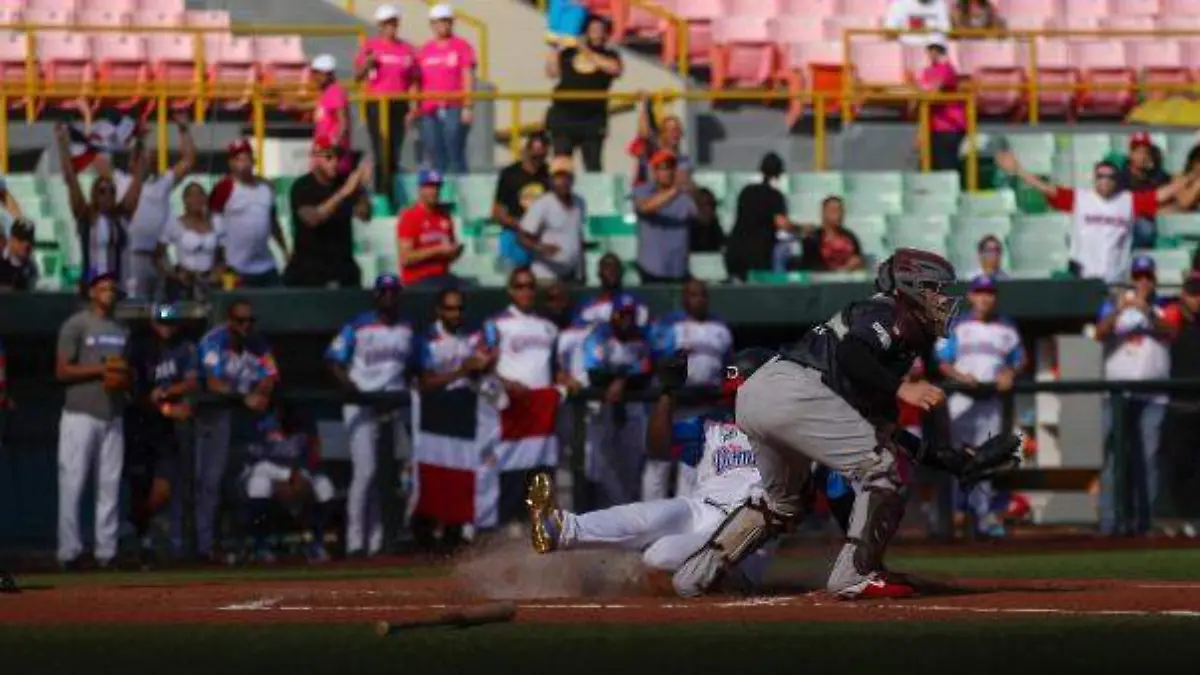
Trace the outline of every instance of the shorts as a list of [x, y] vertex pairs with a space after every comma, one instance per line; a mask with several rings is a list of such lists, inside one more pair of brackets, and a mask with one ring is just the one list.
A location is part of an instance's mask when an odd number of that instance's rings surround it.
[[174, 421], [156, 414], [131, 415], [127, 421], [125, 468], [126, 474], [132, 479], [148, 481], [157, 478], [173, 482], [178, 478], [179, 458], [181, 452], [179, 431]]

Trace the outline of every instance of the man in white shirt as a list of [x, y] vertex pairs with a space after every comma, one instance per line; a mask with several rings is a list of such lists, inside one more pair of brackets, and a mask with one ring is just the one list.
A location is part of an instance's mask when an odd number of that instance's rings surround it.
[[947, 0], [891, 0], [883, 25], [888, 29], [900, 31], [930, 31], [926, 33], [910, 33], [901, 35], [900, 42], [911, 45], [926, 45], [933, 44], [938, 33], [945, 33], [951, 30], [950, 8]]
[[280, 285], [281, 279], [275, 259], [270, 249], [272, 238], [282, 251], [285, 259], [290, 256], [277, 216], [274, 191], [270, 183], [254, 173], [254, 160], [250, 143], [247, 139], [238, 139], [228, 146], [229, 173], [214, 186], [209, 197], [209, 205], [215, 226], [219, 226], [225, 235], [226, 265], [238, 275], [240, 285], [244, 287], [268, 287]]
[[570, 157], [560, 155], [550, 162], [551, 190], [533, 201], [521, 219], [519, 235], [523, 246], [533, 253], [532, 271], [539, 281], [575, 281], [583, 278], [583, 227], [587, 220], [586, 202], [573, 191], [574, 177], [573, 163]]
[[[176, 120], [179, 135], [181, 154], [177, 162], [164, 174], [145, 177], [137, 204], [129, 225], [129, 260], [123, 286], [129, 295], [136, 298], [153, 297], [158, 287], [159, 280], [155, 263], [155, 252], [171, 214], [171, 197], [173, 189], [193, 168], [196, 156], [195, 144], [185, 120], [181, 117]], [[149, 150], [142, 166], [148, 168], [156, 163]]]
[[1098, 162], [1094, 168], [1094, 184], [1092, 189], [1076, 189], [1052, 184], [1024, 170], [1011, 150], [995, 153], [996, 165], [1008, 174], [1017, 176], [1028, 185], [1044, 194], [1053, 208], [1071, 214], [1073, 222], [1070, 239], [1070, 258], [1073, 273], [1085, 278], [1100, 278], [1109, 283], [1123, 283], [1128, 277], [1132, 247], [1132, 234], [1135, 219], [1155, 217], [1159, 205], [1170, 201], [1187, 182], [1189, 174], [1181, 175], [1168, 184], [1153, 190], [1118, 191], [1118, 169], [1109, 162]]
[[[1113, 536], [1148, 533], [1155, 499], [1159, 489], [1158, 452], [1161, 427], [1165, 414], [1167, 396], [1162, 394], [1131, 395], [1125, 402], [1124, 428], [1120, 430], [1126, 447], [1118, 449], [1112, 446], [1115, 435], [1107, 403], [1104, 417], [1107, 440], [1104, 466], [1101, 476], [1100, 509], [1100, 527], [1102, 534]], [[1169, 342], [1175, 331], [1164, 318], [1163, 306], [1156, 294], [1156, 272], [1154, 260], [1147, 256], [1138, 256], [1132, 263], [1132, 287], [1105, 302], [1100, 311], [1094, 335], [1105, 347], [1105, 378], [1111, 380], [1147, 380], [1168, 379], [1170, 372]], [[1133, 505], [1123, 522], [1117, 522], [1114, 488], [1116, 455], [1126, 458], [1127, 487], [1134, 492], [1126, 502]]]

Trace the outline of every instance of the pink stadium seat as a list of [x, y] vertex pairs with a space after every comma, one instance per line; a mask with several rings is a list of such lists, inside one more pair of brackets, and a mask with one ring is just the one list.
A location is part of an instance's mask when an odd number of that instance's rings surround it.
[[259, 77], [259, 68], [256, 55], [254, 39], [247, 37], [237, 37], [226, 34], [205, 35], [205, 56], [208, 66], [208, 81], [213, 90], [219, 90], [222, 108], [234, 110], [245, 108], [249, 103], [253, 89]]
[[1108, 16], [1113, 13], [1110, 0], [1067, 0], [1062, 4], [1068, 15], [1079, 17], [1089, 17], [1102, 18]]
[[27, 6], [25, 0], [0, 0], [0, 7], [13, 10], [22, 10]]
[[67, 26], [74, 23], [74, 15], [73, 11], [53, 8], [30, 8], [23, 11], [24, 19], [27, 23], [37, 25], [60, 26]]
[[[1137, 39], [1126, 42], [1131, 67], [1141, 72], [1144, 83], [1148, 88], [1158, 85], [1190, 85], [1192, 81], [1191, 73], [1185, 65], [1184, 44], [1176, 40]], [[1146, 93], [1147, 98], [1158, 99], [1169, 97], [1170, 93], [1167, 89], [1151, 90]]]
[[1047, 19], [1052, 17], [1059, 16], [1063, 13], [1061, 5], [1057, 0], [999, 0], [997, 4], [1000, 13], [1011, 26], [1011, 19], [1019, 17], [1041, 17]]
[[1017, 116], [1024, 110], [1025, 63], [1021, 61], [1015, 42], [1006, 40], [981, 40], [959, 42], [959, 62], [962, 73], [970, 75], [973, 84], [979, 91], [977, 99], [980, 114], [986, 116]]
[[853, 42], [851, 46], [851, 61], [857, 81], [869, 86], [891, 86], [904, 84], [909, 80], [905, 67], [903, 46], [895, 42]]
[[105, 86], [133, 87], [137, 93], [130, 96], [114, 96], [112, 105], [125, 111], [132, 108], [140, 103], [150, 80], [150, 71], [144, 38], [140, 35], [133, 34], [103, 33], [92, 36], [93, 55], [98, 67], [98, 82], [102, 93]]
[[1006, 24], [1009, 30], [1014, 31], [1042, 31], [1050, 21], [1050, 17], [1038, 15], [1012, 15], [1005, 17]]
[[[625, 34], [644, 39], [649, 38], [660, 39], [664, 31], [669, 30], [662, 18], [644, 9], [639, 5], [630, 5], [628, 18], [624, 26]], [[672, 4], [660, 2], [659, 5], [669, 10], [673, 8]]]
[[1197, 8], [1198, 13], [1194, 15], [1171, 15], [1158, 17], [1157, 22], [1157, 27], [1159, 30], [1182, 31], [1195, 32], [1200, 31], [1200, 7]]
[[[79, 32], [55, 31], [48, 31], [36, 35], [38, 54], [46, 84], [60, 90], [53, 98], [72, 102], [59, 107], [74, 107], [74, 102], [95, 79], [95, 73], [91, 45], [87, 35]], [[73, 93], [77, 87], [79, 93]]]
[[133, 25], [146, 27], [175, 28], [183, 26], [184, 22], [184, 14], [180, 12], [152, 10], [142, 10], [133, 15], [131, 21]]
[[199, 28], [228, 28], [232, 25], [229, 12], [224, 10], [187, 10], [184, 16], [186, 25], [190, 27]]
[[824, 39], [824, 29], [822, 23], [807, 16], [784, 16], [774, 17], [771, 25], [772, 39], [776, 42], [784, 45], [808, 42], [817, 42]]
[[1200, 70], [1197, 70], [1196, 64], [1200, 64], [1200, 39], [1194, 38], [1180, 40], [1180, 44], [1182, 52], [1184, 65], [1188, 68], [1189, 72], [1193, 77], [1193, 79], [1200, 80]]
[[[1098, 16], [1089, 16], [1066, 15], [1050, 19], [1046, 25], [1047, 29], [1065, 31], [1095, 32], [1101, 29], [1102, 18]], [[1065, 38], [1071, 40], [1082, 40], [1091, 41], [1097, 39], [1096, 35], [1075, 35]]]
[[[1073, 119], [1076, 111], [1075, 107], [1076, 89], [1079, 83], [1079, 75], [1072, 62], [1069, 43], [1061, 39], [1042, 39], [1037, 41], [1037, 69], [1038, 81], [1042, 85], [1038, 93], [1039, 114], [1047, 116], [1063, 116]], [[1028, 48], [1022, 44], [1018, 49], [1021, 63], [1028, 63]]]
[[[266, 87], [291, 93], [307, 89], [310, 77], [309, 63], [304, 54], [300, 36], [259, 36], [254, 39], [256, 57], [262, 74], [263, 83]], [[288, 102], [283, 102], [280, 107], [289, 109], [296, 106]]]
[[67, 12], [74, 12], [78, 7], [78, 2], [75, 0], [28, 0], [27, 5], [28, 9], [48, 10], [52, 9]]
[[868, 16], [880, 20], [885, 16], [891, 0], [842, 0], [841, 4], [843, 12], [848, 15], [855, 15]]
[[[150, 63], [156, 81], [164, 83], [173, 89], [187, 88], [190, 92], [197, 83], [197, 64], [196, 43], [192, 34], [182, 33], [155, 33], [147, 36], [147, 50]], [[173, 96], [171, 105], [172, 109], [185, 109], [191, 106], [194, 100], [193, 96]]]
[[728, 84], [758, 87], [765, 86], [775, 75], [777, 68], [777, 47], [773, 37], [771, 16], [733, 16], [713, 22], [714, 47], [712, 59], [712, 89], [721, 90]]
[[131, 14], [135, 12], [139, 9], [138, 4], [135, 0], [77, 0], [77, 12], [106, 10], [110, 12]]
[[93, 9], [88, 9], [76, 13], [75, 22], [76, 26], [87, 27], [97, 26], [110, 27], [118, 27], [130, 25], [131, 19], [129, 15], [124, 13], [105, 10]]
[[[26, 34], [9, 31], [0, 31], [0, 81], [12, 83], [23, 82], [26, 78], [26, 62], [27, 40]], [[9, 100], [9, 109], [23, 106], [26, 102], [18, 97]], [[36, 78], [36, 72], [32, 75]]]
[[1113, 11], [1114, 15], [1132, 16], [1145, 16], [1154, 17], [1158, 15], [1162, 12], [1162, 3], [1158, 0], [1113, 0]]
[[725, 0], [725, 17], [732, 18], [747, 16], [759, 16], [774, 17], [782, 14], [782, 0]]
[[[856, 15], [835, 16], [825, 18], [823, 22], [826, 40], [840, 41], [844, 39], [846, 30], [853, 28], [879, 28], [881, 24], [879, 17]], [[855, 43], [882, 39], [881, 35], [858, 34], [852, 39]]]
[[1118, 31], [1154, 31], [1157, 27], [1157, 21], [1154, 16], [1140, 15], [1114, 15], [1103, 20], [1102, 27], [1109, 30]]
[[1162, 5], [1162, 11], [1159, 17], [1167, 17], [1172, 16], [1183, 17], [1200, 16], [1200, 0], [1163, 0]]
[[780, 16], [785, 17], [806, 17], [812, 19], [838, 15], [843, 12], [843, 0], [782, 0]]
[[822, 92], [830, 94], [826, 99], [827, 110], [836, 111], [841, 104], [838, 95], [843, 89], [842, 83], [845, 75], [845, 66], [843, 62], [843, 48], [840, 42], [811, 42], [787, 45], [783, 51], [783, 67], [781, 75], [786, 82], [787, 90], [791, 96], [786, 118], [789, 127], [801, 119], [807, 104], [802, 96], [803, 92]]
[[[724, 6], [721, 0], [676, 0], [675, 13], [688, 22], [688, 55], [691, 62], [697, 65], [706, 65], [710, 64], [712, 41], [712, 21], [724, 17]], [[664, 58], [668, 63], [673, 62], [678, 52], [677, 38], [674, 30], [669, 30], [664, 41]]]
[[[1131, 109], [1134, 103], [1135, 74], [1129, 65], [1124, 42], [1109, 40], [1072, 44], [1072, 54], [1075, 65], [1082, 76], [1082, 87], [1078, 103], [1080, 111], [1101, 115], [1123, 115]], [[1119, 88], [1099, 89], [1098, 86]]]
[[9, 25], [21, 23], [23, 15], [22, 10], [18, 8], [4, 7], [0, 7], [0, 25]]
[[185, 10], [186, 0], [136, 0], [136, 4], [139, 10], [143, 11], [154, 10], [183, 13]]

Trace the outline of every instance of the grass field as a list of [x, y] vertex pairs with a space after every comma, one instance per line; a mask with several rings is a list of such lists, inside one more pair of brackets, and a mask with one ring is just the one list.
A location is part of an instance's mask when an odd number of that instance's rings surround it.
[[[418, 585], [447, 583], [443, 568], [423, 565], [383, 569], [345, 567], [31, 576], [20, 579], [31, 590], [14, 598], [0, 596], [0, 673], [160, 673], [164, 675], [242, 673], [617, 673], [743, 673], [873, 672], [877, 673], [1200, 672], [1200, 549], [1093, 551], [1008, 554], [1002, 548], [983, 554], [896, 555], [892, 566], [942, 581], [960, 579], [971, 592], [907, 601], [846, 604], [797, 596], [779, 603], [734, 601], [688, 605], [666, 598], [609, 598], [566, 605], [523, 603], [517, 622], [467, 629], [432, 628], [379, 639], [369, 627], [386, 607], [325, 607], [298, 620], [282, 606], [266, 611], [190, 621], [176, 613], [159, 622], [111, 614], [113, 598], [146, 597], [187, 604], [210, 594], [252, 598], [289, 588], [311, 605], [319, 590], [337, 588], [342, 606], [353, 592], [359, 602], [387, 591], [404, 598], [419, 597]], [[67, 624], [48, 623], [45, 608], [66, 598], [83, 619]], [[779, 562], [783, 573], [810, 565], [803, 557], [789, 556]], [[89, 597], [98, 607], [94, 620], [87, 619]], [[135, 607], [142, 613], [173, 608]], [[568, 622], [554, 608], [571, 610]]]

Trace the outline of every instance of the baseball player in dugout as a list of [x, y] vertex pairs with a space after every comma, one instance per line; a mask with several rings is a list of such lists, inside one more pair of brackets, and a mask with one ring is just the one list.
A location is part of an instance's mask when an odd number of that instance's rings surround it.
[[713, 588], [748, 556], [801, 520], [810, 501], [812, 461], [850, 477], [856, 491], [846, 539], [827, 580], [827, 589], [840, 599], [909, 597], [917, 591], [909, 580], [886, 571], [883, 557], [904, 513], [897, 453], [908, 452], [917, 463], [949, 471], [967, 484], [1016, 465], [1020, 438], [1012, 435], [995, 437], [978, 448], [951, 448], [947, 423], [923, 441], [896, 425], [898, 400], [928, 411], [941, 408], [947, 400], [944, 391], [924, 380], [904, 380], [916, 356], [929, 350], [936, 338], [944, 336], [958, 304], [944, 289], [956, 278], [953, 266], [940, 255], [902, 247], [879, 266], [873, 297], [852, 303], [756, 371], [736, 393], [736, 420], [754, 450], [765, 493], [763, 499], [749, 498], [729, 515], [706, 544], [698, 548], [674, 574], [674, 587], [683, 596], [699, 594]]
[[127, 360], [127, 330], [113, 318], [117, 297], [117, 280], [112, 273], [92, 273], [86, 277], [88, 305], [67, 319], [59, 330], [55, 368], [56, 379], [66, 387], [65, 401], [60, 423], [58, 459], [58, 561], [65, 570], [79, 567], [83, 551], [79, 521], [79, 504], [88, 475], [94, 471], [96, 477], [95, 540], [94, 559], [100, 567], [108, 567], [117, 553], [119, 497], [124, 455], [123, 412], [130, 399], [131, 375]]
[[140, 562], [143, 568], [152, 567], [157, 561], [156, 549], [150, 531], [151, 520], [172, 502], [172, 547], [175, 554], [182, 550], [178, 498], [172, 500], [173, 489], [179, 484], [180, 433], [184, 430], [177, 424], [193, 416], [189, 397], [199, 389], [199, 358], [197, 346], [181, 334], [179, 309], [175, 305], [162, 304], [152, 307], [149, 333], [134, 334], [129, 348], [133, 379], [132, 404], [126, 413], [126, 431], [128, 446], [125, 468], [131, 491], [133, 525], [140, 544]]

